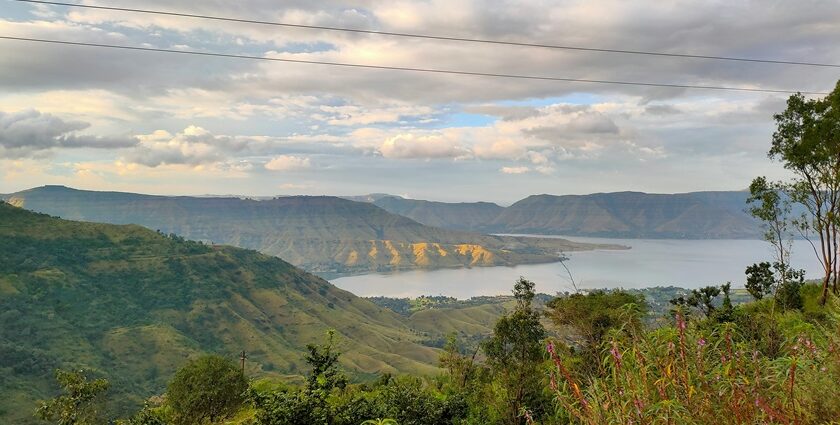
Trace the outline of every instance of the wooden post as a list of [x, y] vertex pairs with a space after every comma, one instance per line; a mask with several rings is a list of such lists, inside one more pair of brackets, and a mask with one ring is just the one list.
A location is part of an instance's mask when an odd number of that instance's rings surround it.
[[240, 357], [241, 365], [241, 369], [243, 376], [245, 373], [245, 362], [247, 358], [246, 352], [243, 350], [241, 353]]

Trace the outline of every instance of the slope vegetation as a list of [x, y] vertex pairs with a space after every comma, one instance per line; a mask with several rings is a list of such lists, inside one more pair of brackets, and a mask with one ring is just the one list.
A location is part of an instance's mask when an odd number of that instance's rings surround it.
[[419, 344], [423, 336], [409, 328], [401, 316], [342, 290], [275, 257], [232, 247], [212, 246], [168, 236], [134, 225], [116, 225], [74, 222], [34, 213], [0, 202], [0, 338], [0, 423], [15, 423], [19, 418], [31, 417], [34, 400], [52, 393], [52, 371], [56, 368], [86, 368], [107, 377], [123, 393], [113, 399], [125, 400], [116, 409], [134, 408], [141, 399], [162, 392], [166, 381], [187, 359], [203, 353], [213, 352], [232, 356], [244, 349], [249, 355], [247, 370], [250, 376], [283, 375], [302, 373], [304, 344], [320, 341], [327, 329], [335, 329], [342, 340], [344, 366], [358, 376], [383, 372], [429, 373], [436, 370], [437, 351]]
[[325, 196], [298, 196], [261, 200], [209, 197], [168, 197], [116, 192], [82, 191], [59, 186], [47, 186], [17, 193], [6, 197], [12, 205], [69, 219], [119, 224], [136, 224], [192, 239], [247, 248], [278, 256], [309, 271], [329, 273], [352, 273], [419, 268], [508, 265], [556, 261], [558, 252], [594, 248], [594, 245], [575, 243], [563, 240], [503, 237], [443, 229], [424, 225], [405, 217], [388, 212], [372, 204]]

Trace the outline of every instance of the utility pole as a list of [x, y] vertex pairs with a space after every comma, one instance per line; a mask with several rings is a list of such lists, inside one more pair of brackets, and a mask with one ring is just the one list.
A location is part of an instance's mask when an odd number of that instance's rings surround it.
[[241, 369], [243, 376], [245, 373], [245, 362], [248, 357], [247, 356], [245, 351], [243, 350], [241, 353], [240, 357], [241, 365]]

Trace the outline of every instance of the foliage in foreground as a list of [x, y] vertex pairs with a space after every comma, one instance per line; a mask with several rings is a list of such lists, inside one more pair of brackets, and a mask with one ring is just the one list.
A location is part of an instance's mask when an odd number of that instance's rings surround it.
[[103, 415], [105, 394], [108, 390], [109, 384], [106, 380], [102, 379], [89, 380], [84, 371], [69, 371], [57, 370], [55, 376], [58, 383], [63, 390], [63, 394], [51, 400], [41, 403], [34, 415], [42, 420], [51, 421], [59, 425], [92, 425], [104, 422]]
[[[548, 345], [555, 367], [551, 384], [561, 408], [577, 422], [585, 424], [624, 423], [645, 424], [668, 423], [691, 424], [732, 424], [755, 423], [787, 424], [824, 423], [840, 417], [840, 397], [836, 390], [840, 377], [840, 305], [834, 300], [824, 323], [809, 323], [798, 310], [766, 315], [774, 309], [769, 300], [737, 311], [741, 322], [712, 323], [708, 320], [690, 322], [678, 311], [673, 326], [647, 331], [624, 333], [614, 331], [602, 346], [601, 373], [586, 380], [577, 380], [570, 371], [566, 360], [553, 344]], [[764, 325], [779, 330], [783, 343], [779, 353], [768, 353], [766, 336], [746, 333], [742, 322], [760, 319], [765, 320]]]
[[244, 401], [244, 393], [248, 387], [248, 383], [240, 369], [229, 360], [216, 355], [210, 355], [202, 357], [190, 362], [177, 372], [167, 390], [167, 402], [172, 411], [172, 422], [177, 425], [201, 424], [206, 421], [213, 423], [223, 418], [230, 416], [238, 410]]
[[[356, 425], [364, 422], [407, 425], [470, 424], [593, 424], [618, 423], [645, 424], [822, 424], [840, 417], [840, 397], [835, 390], [840, 379], [840, 301], [833, 298], [827, 307], [819, 306], [820, 286], [808, 284], [801, 288], [802, 309], [784, 308], [774, 296], [734, 307], [725, 316], [719, 299], [709, 300], [710, 305], [720, 305], [713, 315], [691, 314], [679, 306], [664, 327], [645, 327], [640, 319], [645, 310], [642, 298], [620, 291], [567, 295], [549, 304], [546, 316], [565, 319], [573, 334], [563, 340], [550, 337], [530, 304], [533, 284], [523, 279], [516, 284], [517, 307], [498, 321], [494, 335], [483, 344], [480, 352], [461, 352], [452, 337], [439, 359], [443, 373], [435, 377], [382, 375], [376, 382], [351, 384], [340, 368], [332, 333], [324, 344], [307, 346], [309, 373], [301, 386], [257, 380], [246, 385], [240, 370], [229, 360], [209, 356], [193, 361], [177, 373], [162, 404], [146, 407], [122, 425], [204, 424], [293, 425]], [[44, 404], [42, 418], [62, 425], [107, 423], [100, 414], [107, 382], [87, 379], [82, 374], [61, 372], [57, 375], [66, 393]], [[583, 315], [580, 321], [571, 321], [575, 314]]]

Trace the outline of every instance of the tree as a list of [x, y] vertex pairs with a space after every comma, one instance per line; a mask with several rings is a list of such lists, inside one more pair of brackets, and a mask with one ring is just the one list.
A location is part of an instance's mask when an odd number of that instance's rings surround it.
[[715, 310], [714, 300], [720, 295], [722, 287], [712, 286], [708, 286], [701, 288], [692, 290], [687, 296], [680, 296], [669, 301], [671, 304], [680, 307], [691, 307], [701, 312], [707, 318], [711, 317]]
[[638, 329], [641, 325], [641, 319], [648, 310], [643, 295], [635, 295], [623, 290], [609, 291], [597, 290], [586, 294], [578, 293], [552, 299], [548, 304], [547, 316], [558, 326], [570, 326], [583, 340], [584, 348], [588, 351], [596, 351], [608, 331], [626, 325]]
[[339, 367], [340, 352], [335, 349], [335, 331], [329, 330], [327, 334], [326, 342], [322, 344], [308, 344], [305, 360], [311, 368], [306, 380], [306, 387], [300, 390], [287, 390], [270, 393], [251, 392], [251, 398], [254, 404], [258, 408], [257, 423], [264, 425], [330, 424], [335, 422], [336, 413], [328, 403], [328, 398], [335, 388], [345, 388], [347, 380]]
[[801, 310], [803, 307], [803, 300], [800, 291], [804, 284], [804, 270], [788, 270], [785, 282], [779, 285], [777, 289], [774, 297], [777, 304], [784, 309], [792, 310], [790, 309]]
[[447, 371], [447, 375], [451, 380], [453, 385], [459, 390], [464, 389], [476, 372], [475, 358], [477, 354], [477, 348], [470, 357], [463, 354], [459, 350], [455, 332], [447, 337], [447, 341], [439, 358], [439, 366]]
[[206, 355], [190, 362], [178, 371], [169, 385], [167, 395], [167, 402], [173, 411], [173, 420], [176, 425], [200, 424], [206, 421], [215, 422], [236, 412], [244, 401], [244, 394], [248, 387], [248, 383], [239, 367], [232, 360], [216, 355]]
[[125, 420], [118, 420], [115, 425], [167, 425], [161, 414], [152, 409], [147, 402], [142, 409], [129, 419]]
[[775, 302], [785, 309], [801, 309], [802, 301], [799, 291], [804, 284], [805, 271], [793, 269], [775, 262], [771, 265], [769, 261], [751, 265], [746, 269], [747, 279], [745, 288], [755, 299], [759, 300], [773, 292]]
[[334, 345], [335, 331], [330, 329], [327, 333], [327, 342], [321, 345], [309, 344], [306, 347], [309, 352], [306, 357], [306, 362], [313, 368], [307, 379], [308, 389], [312, 391], [319, 390], [329, 391], [336, 387], [344, 387], [347, 382], [347, 378], [340, 372], [338, 361], [341, 353], [334, 349]]
[[768, 155], [771, 159], [778, 160], [795, 175], [793, 180], [784, 185], [786, 193], [794, 201], [802, 205], [807, 212], [797, 223], [805, 236], [809, 230], [818, 235], [819, 245], [813, 248], [823, 267], [824, 275], [820, 302], [825, 305], [831, 283], [836, 294], [840, 282], [840, 265], [838, 259], [840, 216], [840, 81], [834, 90], [824, 99], [807, 99], [801, 94], [792, 95], [788, 100], [786, 110], [774, 116], [777, 126]]
[[776, 283], [776, 279], [772, 270], [770, 262], [762, 262], [748, 266], [745, 272], [747, 276], [745, 288], [755, 300], [760, 300], [765, 296], [771, 294]]
[[534, 283], [521, 277], [515, 284], [513, 293], [516, 300], [516, 306], [513, 313], [501, 317], [494, 326], [494, 335], [483, 343], [482, 347], [492, 372], [503, 389], [505, 401], [504, 416], [507, 424], [524, 424], [526, 420], [522, 412], [525, 408], [532, 409], [540, 409], [542, 403], [541, 384], [542, 378], [539, 366], [544, 360], [542, 340], [546, 337], [546, 331], [540, 321], [540, 314], [531, 307], [534, 296]]
[[734, 320], [734, 307], [732, 303], [730, 295], [731, 289], [731, 282], [728, 282], [720, 286], [720, 291], [723, 295], [723, 299], [720, 308], [715, 313], [714, 318], [718, 323], [731, 322]]
[[765, 177], [757, 177], [750, 185], [750, 195], [746, 202], [750, 204], [749, 213], [763, 222], [764, 230], [764, 239], [773, 246], [776, 268], [781, 271], [780, 280], [783, 284], [785, 280], [785, 271], [788, 269], [793, 237], [791, 228], [793, 224], [790, 218], [791, 213], [790, 198], [784, 195], [785, 186], [778, 182], [768, 182]]
[[54, 422], [59, 425], [90, 425], [106, 423], [103, 415], [105, 396], [109, 387], [108, 381], [104, 379], [88, 380], [84, 371], [66, 371], [58, 369], [55, 373], [55, 377], [61, 388], [63, 393], [54, 399], [42, 402], [36, 411], [35, 416], [42, 420]]

